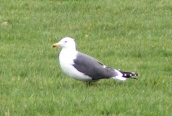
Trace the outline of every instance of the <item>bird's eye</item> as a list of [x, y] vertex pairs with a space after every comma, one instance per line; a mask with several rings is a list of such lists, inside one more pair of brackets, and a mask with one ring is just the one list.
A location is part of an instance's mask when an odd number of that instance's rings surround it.
[[64, 42], [67, 43], [67, 41]]

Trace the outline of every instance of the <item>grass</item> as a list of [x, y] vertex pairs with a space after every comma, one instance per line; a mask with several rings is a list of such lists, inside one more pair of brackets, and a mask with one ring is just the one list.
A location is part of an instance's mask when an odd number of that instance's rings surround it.
[[[150, 0], [108, 0], [104, 1], [98, 0], [77, 1], [73, 0], [57, 1], [40, 0], [34, 1], [22, 0], [14, 1], [6, 0], [0, 2], [0, 64], [0, 116], [46, 116], [59, 115], [64, 116], [69, 115], [98, 116], [102, 115], [123, 116], [137, 115], [138, 116], [168, 116], [172, 115], [171, 105], [172, 87], [172, 65], [172, 51], [171, 47], [172, 43], [171, 37], [172, 31], [171, 27], [172, 25], [172, 2], [169, 0], [160, 1]], [[70, 36], [76, 39], [79, 50], [96, 58], [107, 65], [119, 69], [130, 71], [137, 71], [140, 75], [138, 81], [132, 80], [128, 80], [124, 83], [120, 83], [113, 80], [104, 80], [94, 83], [89, 86], [83, 83], [70, 78], [63, 73], [57, 60], [57, 54], [60, 50], [52, 49], [52, 44], [58, 41], [65, 36]]]

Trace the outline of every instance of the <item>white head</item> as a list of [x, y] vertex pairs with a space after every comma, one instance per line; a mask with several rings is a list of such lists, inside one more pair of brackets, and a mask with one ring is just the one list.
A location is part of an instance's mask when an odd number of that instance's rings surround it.
[[63, 38], [57, 43], [53, 44], [54, 49], [55, 48], [59, 46], [61, 46], [63, 48], [71, 49], [72, 51], [72, 49], [76, 50], [75, 40], [73, 38], [69, 37], [65, 37]]

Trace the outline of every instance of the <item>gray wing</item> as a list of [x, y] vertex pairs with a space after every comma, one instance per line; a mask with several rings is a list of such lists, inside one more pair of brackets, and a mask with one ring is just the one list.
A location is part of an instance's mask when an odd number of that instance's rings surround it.
[[115, 72], [113, 68], [107, 67], [101, 63], [99, 62], [95, 59], [94, 58], [82, 53], [78, 52], [77, 57], [78, 58], [74, 59], [74, 63], [73, 66], [79, 71], [92, 78], [92, 80], [97, 80], [106, 78], [110, 78], [113, 77]]

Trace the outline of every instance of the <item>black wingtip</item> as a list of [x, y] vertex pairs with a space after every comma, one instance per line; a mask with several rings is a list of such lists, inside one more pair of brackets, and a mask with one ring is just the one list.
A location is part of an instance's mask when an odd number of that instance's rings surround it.
[[123, 75], [123, 77], [128, 78], [139, 80], [135, 77], [139, 76], [137, 73], [133, 72], [128, 72], [120, 71]]

